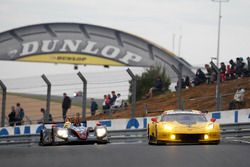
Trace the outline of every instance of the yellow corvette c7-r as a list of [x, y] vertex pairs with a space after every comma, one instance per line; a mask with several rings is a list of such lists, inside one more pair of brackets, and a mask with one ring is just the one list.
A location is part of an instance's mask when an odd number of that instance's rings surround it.
[[161, 116], [160, 120], [158, 122], [157, 118], [152, 118], [150, 124], [149, 122], [147, 131], [148, 135], [148, 143], [151, 144], [174, 143], [208, 143], [219, 144], [220, 140], [220, 127], [218, 123], [215, 123], [215, 119], [212, 119], [208, 122], [204, 114], [199, 111], [176, 111], [170, 110], [172, 111], [165, 111]]

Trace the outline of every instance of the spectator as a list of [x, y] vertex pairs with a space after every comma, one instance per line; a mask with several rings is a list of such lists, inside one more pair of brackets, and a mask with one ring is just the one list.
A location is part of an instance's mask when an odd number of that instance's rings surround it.
[[[39, 121], [38, 119], [38, 123], [45, 123], [45, 109], [43, 108], [41, 108], [40, 111], [43, 115], [43, 116]], [[52, 115], [49, 113], [49, 120], [47, 121], [52, 122], [53, 120]]]
[[243, 77], [242, 76], [243, 65], [242, 62], [241, 58], [237, 57], [239, 58], [236, 58], [236, 70], [235, 74], [236, 72], [236, 77], [239, 78]]
[[240, 103], [241, 104], [245, 102], [244, 101], [245, 89], [238, 86], [238, 88], [235, 93], [234, 98], [230, 103], [229, 105], [229, 109], [234, 109], [239, 108]]
[[103, 110], [104, 114], [105, 112], [106, 100], [107, 96], [108, 95], [104, 95], [103, 100], [102, 106]]
[[202, 113], [206, 115], [207, 113], [208, 115], [208, 110], [203, 110]]
[[242, 62], [242, 75], [243, 77], [247, 77], [248, 75], [248, 64], [243, 61], [243, 58], [241, 58]]
[[94, 99], [95, 98], [91, 98], [91, 108], [90, 106], [91, 110], [91, 116], [94, 116], [96, 112], [97, 108], [98, 110], [98, 105]]
[[115, 102], [111, 107], [111, 109], [119, 108], [122, 107], [122, 99], [120, 94], [118, 92], [117, 97]]
[[17, 103], [16, 105], [15, 116], [16, 125], [20, 125], [23, 124], [23, 119], [25, 114], [23, 109], [20, 104], [21, 103]]
[[15, 110], [15, 106], [12, 106], [11, 109], [11, 111], [8, 116], [9, 118], [9, 124], [10, 126], [14, 126], [15, 124], [15, 112], [16, 114]]
[[220, 65], [220, 70], [219, 68], [220, 72], [220, 78], [223, 83], [226, 79], [226, 66], [224, 62], [221, 62]]
[[110, 108], [110, 95], [104, 95], [103, 108], [103, 112], [106, 113]]
[[185, 88], [189, 88], [191, 85], [189, 76], [186, 76], [185, 79]]
[[201, 69], [198, 69], [195, 75], [195, 77], [193, 83], [195, 86], [199, 85], [205, 82], [206, 82], [206, 77], [204, 73]]
[[206, 75], [207, 83], [210, 84], [212, 80], [212, 75], [213, 71], [211, 67], [207, 64], [205, 64], [205, 68], [207, 72]]
[[[185, 81], [182, 77], [181, 82], [181, 89], [185, 89], [186, 87]], [[178, 80], [177, 83], [175, 87], [176, 91], [178, 90], [179, 82]]]
[[231, 59], [229, 62], [230, 66], [231, 64], [230, 69], [230, 79], [234, 79], [237, 77], [235, 76], [236, 70], [236, 63]]
[[247, 75], [249, 78], [250, 74], [250, 57], [247, 57]]
[[243, 102], [244, 100], [245, 89], [240, 87], [239, 87], [236, 92], [234, 96], [234, 100], [238, 102]]
[[160, 76], [158, 76], [155, 82], [153, 87], [151, 87], [145, 97], [146, 98], [151, 98], [153, 95], [153, 91], [162, 91], [163, 85], [163, 83]]
[[226, 80], [231, 80], [231, 76], [232, 72], [230, 65], [227, 65], [226, 74]]
[[111, 92], [112, 96], [110, 99], [110, 105], [112, 106], [115, 102], [117, 97], [115, 91], [113, 91]]
[[66, 118], [67, 112], [69, 108], [70, 110], [71, 104], [71, 100], [67, 95], [66, 93], [63, 93], [64, 99], [63, 97], [62, 108], [62, 112], [63, 120], [67, 119]]

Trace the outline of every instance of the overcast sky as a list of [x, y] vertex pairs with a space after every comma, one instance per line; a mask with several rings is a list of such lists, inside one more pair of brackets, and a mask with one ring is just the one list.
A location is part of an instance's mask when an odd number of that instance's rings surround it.
[[[216, 57], [218, 22], [218, 4], [209, 0], [0, 0], [0, 33], [11, 29], [29, 25], [41, 23], [64, 22], [72, 22], [93, 24], [117, 29], [137, 35], [154, 42], [163, 47], [178, 54], [178, 39], [182, 36], [180, 51], [180, 56], [193, 65], [203, 65], [209, 62], [211, 57]], [[221, 45], [220, 60], [226, 62], [232, 58], [241, 57], [245, 58], [250, 56], [250, 0], [231, 0], [227, 3], [222, 3], [222, 10]], [[0, 78], [12, 78], [25, 76], [38, 75], [45, 73], [63, 73], [73, 72], [73, 65], [61, 65], [34, 63], [6, 62], [0, 61]], [[93, 70], [103, 70], [103, 67], [82, 67], [79, 68], [84, 71]], [[175, 33], [175, 44], [173, 44], [173, 37]]]

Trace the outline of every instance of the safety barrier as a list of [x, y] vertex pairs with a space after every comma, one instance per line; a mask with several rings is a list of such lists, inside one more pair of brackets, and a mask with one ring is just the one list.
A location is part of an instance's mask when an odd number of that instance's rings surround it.
[[222, 124], [220, 125], [221, 129], [221, 134], [222, 138], [239, 137], [250, 137], [250, 123], [238, 123], [236, 124]]
[[[109, 130], [108, 132], [108, 136], [111, 143], [138, 142], [143, 142], [147, 141], [147, 129], [143, 128], [144, 129], [136, 129], [116, 130]], [[223, 139], [234, 138], [239, 138], [246, 137], [250, 138], [250, 123], [238, 123], [234, 124], [221, 124], [221, 137], [223, 141]], [[38, 143], [39, 139], [39, 134], [29, 134], [25, 135], [4, 136], [0, 136], [0, 145], [7, 144], [13, 144], [34, 143]]]
[[114, 130], [108, 131], [108, 134], [110, 142], [118, 143], [123, 142], [145, 142], [147, 139], [147, 129], [143, 128], [144, 129], [134, 129], [118, 130]]

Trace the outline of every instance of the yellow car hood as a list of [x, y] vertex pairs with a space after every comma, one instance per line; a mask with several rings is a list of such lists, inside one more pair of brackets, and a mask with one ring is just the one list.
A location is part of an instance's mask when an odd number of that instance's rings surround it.
[[[173, 122], [160, 122], [160, 126], [164, 131], [166, 130], [165, 126], [169, 126], [172, 127], [171, 132], [178, 133], [185, 133], [189, 134], [194, 133], [204, 133], [212, 130], [212, 131], [216, 129], [215, 123], [207, 122], [200, 123], [188, 124], [182, 124], [175, 121]], [[209, 130], [207, 128], [209, 124], [214, 124], [214, 128]], [[168, 129], [167, 131], [169, 131]]]

